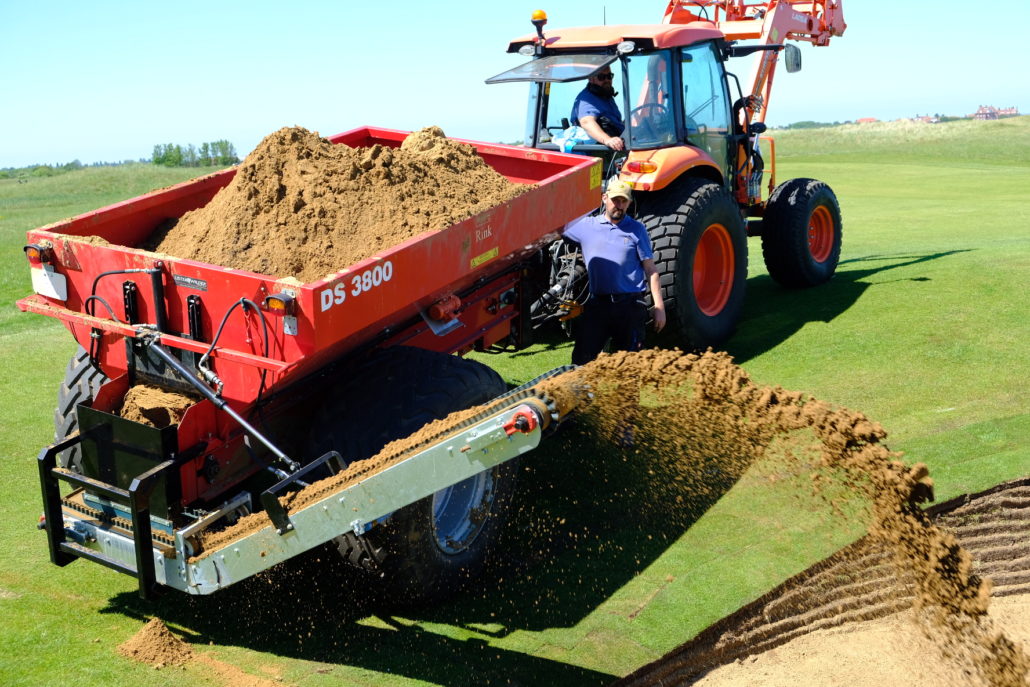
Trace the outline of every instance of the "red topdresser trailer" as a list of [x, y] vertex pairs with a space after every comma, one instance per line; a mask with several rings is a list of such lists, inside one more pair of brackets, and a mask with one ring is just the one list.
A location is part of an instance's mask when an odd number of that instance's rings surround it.
[[[600, 162], [592, 158], [467, 140], [496, 172], [531, 189], [514, 199], [439, 231], [426, 232], [310, 284], [137, 249], [159, 225], [205, 205], [232, 180], [233, 168], [30, 231], [26, 248], [35, 294], [18, 301], [19, 309], [61, 319], [80, 345], [59, 398], [56, 443], [40, 452], [39, 465], [51, 559], [61, 566], [82, 556], [137, 577], [144, 596], [163, 584], [196, 594], [210, 593], [317, 545], [332, 541], [347, 559], [389, 581], [397, 592], [420, 600], [467, 577], [483, 563], [508, 504], [513, 476], [511, 459], [534, 447], [560, 412], [529, 387], [509, 392], [490, 368], [453, 354], [502, 344], [527, 345], [531, 304], [552, 285], [539, 265], [543, 250], [564, 224], [596, 208], [600, 195]], [[461, 425], [390, 459], [372, 474], [348, 480], [300, 510], [284, 507], [279, 496], [340, 471], [353, 471], [390, 440], [406, 436], [432, 419], [493, 399], [484, 410]], [[176, 389], [196, 398], [179, 423], [156, 429], [116, 414], [128, 389], [141, 383]], [[328, 139], [351, 147], [400, 146], [407, 132], [365, 127]], [[232, 540], [231, 558], [203, 541], [244, 515], [263, 510], [261, 526]]]

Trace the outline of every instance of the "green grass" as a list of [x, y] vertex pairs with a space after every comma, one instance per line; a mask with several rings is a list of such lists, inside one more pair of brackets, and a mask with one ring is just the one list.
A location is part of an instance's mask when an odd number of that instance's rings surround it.
[[169, 168], [145, 164], [130, 164], [121, 166], [89, 168], [51, 177], [31, 178], [27, 180], [0, 179], [0, 263], [4, 268], [0, 273], [0, 332], [8, 333], [38, 326], [38, 319], [19, 316], [13, 301], [31, 292], [28, 270], [21, 255], [27, 230], [99, 208], [155, 189], [173, 185], [194, 177], [215, 171], [215, 168]]
[[[0, 421], [0, 679], [4, 685], [81, 684], [220, 684], [218, 677], [200, 670], [156, 671], [121, 659], [114, 648], [139, 629], [142, 618], [157, 614], [206, 652], [256, 675], [276, 674], [298, 685], [527, 684], [599, 685], [665, 653], [713, 622], [853, 539], [860, 526], [826, 528], [826, 514], [789, 480], [771, 486], [750, 472], [714, 503], [691, 503], [688, 508], [644, 496], [649, 485], [639, 466], [577, 429], [560, 435], [526, 459], [524, 510], [506, 550], [524, 563], [496, 569], [461, 600], [402, 617], [373, 614], [358, 587], [335, 574], [314, 575], [286, 567], [279, 587], [243, 584], [211, 597], [190, 600], [174, 592], [153, 605], [138, 600], [132, 579], [81, 561], [61, 569], [48, 563], [44, 538], [33, 526], [40, 510], [34, 455], [52, 437], [51, 415], [55, 392], [74, 344], [62, 327], [40, 317], [18, 314], [11, 302], [30, 290], [21, 247], [27, 229], [185, 178], [186, 171], [142, 168], [88, 170], [22, 184], [0, 182]], [[1030, 473], [1030, 404], [1022, 386], [1030, 376], [1027, 272], [1030, 265], [1030, 117], [994, 122], [958, 122], [934, 126], [887, 124], [776, 133], [779, 177], [806, 176], [827, 180], [840, 198], [846, 228], [842, 262], [831, 284], [809, 291], [786, 291], [773, 284], [762, 267], [760, 244], [752, 239], [748, 297], [743, 320], [727, 349], [757, 382], [795, 389], [865, 413], [889, 431], [888, 445], [930, 465], [940, 500]], [[483, 357], [513, 383], [569, 361], [570, 344], [554, 337], [523, 353]]]

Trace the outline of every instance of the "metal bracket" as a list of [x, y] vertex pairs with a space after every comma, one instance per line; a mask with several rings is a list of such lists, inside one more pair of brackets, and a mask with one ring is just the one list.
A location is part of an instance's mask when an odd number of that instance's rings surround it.
[[[79, 557], [88, 559], [137, 578], [141, 597], [147, 600], [154, 599], [157, 587], [150, 515], [150, 497], [156, 481], [164, 471], [174, 466], [174, 461], [164, 461], [134, 478], [128, 490], [118, 488], [104, 482], [66, 471], [55, 471], [57, 454], [82, 440], [83, 435], [77, 435], [41, 450], [37, 459], [43, 496], [46, 527], [52, 562], [60, 566], [66, 565]], [[67, 542], [58, 480], [94, 491], [105, 497], [128, 505], [131, 512], [135, 557], [135, 567], [125, 564], [75, 542]]]
[[261, 493], [260, 499], [263, 506], [278, 534], [283, 535], [295, 529], [279, 499], [279, 494], [295, 483], [300, 482], [303, 477], [325, 464], [333, 475], [344, 469], [345, 464], [339, 453], [335, 451], [330, 451]]

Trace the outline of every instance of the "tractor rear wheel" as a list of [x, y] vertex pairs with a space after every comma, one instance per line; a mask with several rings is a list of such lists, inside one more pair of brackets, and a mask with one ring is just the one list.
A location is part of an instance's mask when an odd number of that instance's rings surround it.
[[[429, 602], [459, 590], [481, 571], [510, 512], [517, 471], [515, 459], [485, 471], [396, 512], [360, 536], [348, 532], [333, 541], [344, 560], [377, 578], [386, 598], [405, 605]], [[411, 435], [426, 424], [458, 410], [473, 407], [504, 393], [507, 387], [494, 370], [475, 361], [416, 348], [392, 347], [376, 354], [364, 364], [323, 405], [315, 421], [310, 456], [336, 449], [348, 462], [371, 457], [391, 441]]]
[[[63, 440], [78, 430], [77, 415], [75, 410], [78, 403], [92, 400], [102, 384], [107, 380], [107, 376], [93, 364], [86, 350], [80, 346], [69, 362], [66, 371], [64, 380], [59, 390], [57, 404], [54, 414], [55, 442]], [[58, 465], [76, 472], [81, 472], [81, 447], [77, 445], [58, 454]]]
[[834, 275], [839, 259], [842, 241], [842, 226], [840, 208], [835, 195], [827, 184], [813, 179], [798, 178], [789, 180], [779, 185], [770, 196], [762, 223], [762, 246], [765, 263], [770, 276], [781, 285], [793, 288], [807, 288], [825, 283]]
[[702, 350], [722, 344], [735, 330], [743, 306], [747, 271], [747, 247], [745, 226], [736, 202], [723, 187], [706, 179], [685, 178], [662, 191], [653, 193], [643, 204], [640, 218], [647, 228], [651, 239], [668, 317], [667, 330], [677, 345], [687, 349]]

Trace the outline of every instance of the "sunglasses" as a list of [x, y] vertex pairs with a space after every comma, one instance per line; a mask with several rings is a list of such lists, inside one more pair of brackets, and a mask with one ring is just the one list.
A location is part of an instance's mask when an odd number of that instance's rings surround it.
[[604, 73], [602, 74], [598, 74], [594, 75], [600, 80], [613, 80], [613, 74], [611, 73]]

